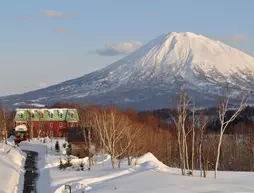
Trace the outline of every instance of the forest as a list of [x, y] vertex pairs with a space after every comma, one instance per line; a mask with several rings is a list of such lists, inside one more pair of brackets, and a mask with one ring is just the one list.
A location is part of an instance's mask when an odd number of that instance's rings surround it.
[[[217, 170], [238, 171], [254, 171], [254, 107], [244, 105], [246, 101], [244, 97], [238, 108], [232, 109], [227, 106], [229, 99], [222, 99], [217, 107], [205, 109], [197, 108], [190, 104], [190, 101], [185, 93], [181, 93], [176, 96], [174, 101], [176, 105], [176, 109], [162, 109], [153, 111], [137, 112], [132, 109], [121, 110], [114, 107], [102, 107], [94, 105], [88, 105], [57, 103], [51, 106], [53, 108], [77, 108], [80, 118], [80, 128], [89, 129], [90, 143], [96, 147], [96, 153], [107, 153], [111, 155], [112, 167], [121, 167], [121, 160], [127, 157], [130, 165], [133, 159], [149, 152], [155, 155], [162, 162], [171, 167], [177, 167], [182, 169], [182, 175], [192, 175], [194, 170], [199, 169], [201, 177], [206, 177], [206, 173], [209, 169], [215, 171], [215, 179]], [[13, 123], [15, 112], [7, 112], [1, 107], [0, 116], [0, 139], [4, 142], [12, 134], [14, 126]], [[89, 156], [92, 160], [93, 153]]]

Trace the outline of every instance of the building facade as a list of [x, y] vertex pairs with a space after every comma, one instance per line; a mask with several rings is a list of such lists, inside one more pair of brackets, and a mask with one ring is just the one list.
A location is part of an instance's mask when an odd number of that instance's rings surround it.
[[20, 125], [26, 125], [29, 138], [46, 137], [46, 136], [51, 137], [65, 137], [67, 128], [76, 127], [78, 127], [79, 123], [79, 117], [78, 113], [76, 109], [71, 109], [63, 108], [55, 109], [57, 108], [51, 109], [47, 109], [43, 108], [45, 109], [16, 109], [15, 122], [15, 127], [19, 126]]

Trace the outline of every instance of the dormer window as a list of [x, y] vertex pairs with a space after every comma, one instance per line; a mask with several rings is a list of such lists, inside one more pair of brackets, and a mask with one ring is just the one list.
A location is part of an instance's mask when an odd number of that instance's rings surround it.
[[51, 119], [53, 119], [53, 113], [51, 113], [50, 116]]
[[21, 119], [23, 119], [23, 113], [21, 113], [20, 116]]
[[61, 112], [60, 116], [61, 120], [63, 118], [63, 114]]

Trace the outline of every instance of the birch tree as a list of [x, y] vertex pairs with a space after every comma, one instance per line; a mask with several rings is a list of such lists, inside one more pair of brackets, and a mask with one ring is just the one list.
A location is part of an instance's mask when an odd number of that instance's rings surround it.
[[191, 174], [193, 175], [194, 168], [195, 152], [195, 133], [196, 121], [195, 114], [196, 110], [195, 103], [193, 104], [192, 115], [192, 128], [191, 126], [192, 134], [192, 160], [191, 158], [192, 162], [192, 165], [191, 170], [192, 170]]
[[206, 177], [205, 172], [205, 168], [203, 166], [202, 158], [203, 144], [204, 138], [204, 134], [207, 124], [207, 122], [202, 112], [200, 115], [200, 128], [199, 126], [200, 133], [198, 145], [199, 157], [199, 163], [200, 173], [200, 177], [203, 177], [203, 171], [204, 173], [204, 177]]
[[173, 98], [173, 102], [174, 102], [176, 106], [176, 110], [175, 115], [170, 115], [176, 127], [177, 138], [179, 151], [179, 158], [182, 175], [186, 175], [186, 166], [188, 170], [188, 158], [187, 143], [186, 138], [187, 140], [186, 130], [186, 126], [185, 128], [187, 118], [188, 118], [189, 111], [188, 111], [190, 100], [187, 96], [186, 92], [182, 91], [178, 91], [178, 94]]
[[100, 109], [99, 111], [93, 111], [94, 123], [93, 123], [95, 130], [97, 133], [106, 151], [110, 154], [111, 158], [112, 167], [115, 168], [115, 163], [116, 159], [122, 156], [127, 150], [131, 145], [132, 141], [132, 140], [127, 141], [127, 143], [122, 143], [122, 142], [126, 136], [126, 135], [133, 126], [128, 116], [122, 114], [114, 108], [108, 108], [104, 109]]
[[[94, 111], [95, 113], [97, 108], [95, 106], [91, 106], [87, 108], [83, 107], [80, 107], [78, 108], [80, 120], [80, 125], [82, 134], [87, 142], [88, 146], [87, 150], [88, 152], [89, 162], [89, 166], [88, 170], [90, 170], [93, 164], [93, 158], [92, 160], [93, 155], [91, 151], [92, 145], [92, 138], [93, 122], [93, 118], [92, 116]], [[86, 151], [86, 148], [83, 150]]]
[[225, 96], [221, 98], [218, 102], [218, 111], [219, 115], [220, 127], [219, 142], [217, 148], [217, 156], [215, 166], [214, 178], [216, 179], [217, 177], [217, 172], [220, 158], [221, 146], [223, 138], [224, 133], [226, 130], [229, 124], [237, 118], [243, 109], [246, 103], [247, 99], [247, 94], [245, 93], [243, 93], [241, 101], [239, 106], [235, 111], [232, 116], [231, 116], [226, 119], [227, 112], [229, 111], [229, 100], [230, 100], [229, 96], [229, 92], [227, 91]]

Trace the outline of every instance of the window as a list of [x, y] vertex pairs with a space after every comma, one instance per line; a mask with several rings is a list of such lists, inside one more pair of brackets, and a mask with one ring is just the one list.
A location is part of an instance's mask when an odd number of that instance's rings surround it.
[[74, 123], [70, 123], [70, 127], [74, 127]]
[[61, 112], [60, 116], [61, 120], [63, 118], [63, 114]]
[[33, 120], [34, 118], [34, 114], [33, 113], [31, 117], [32, 117]]
[[50, 131], [50, 136], [52, 139], [53, 135], [53, 131]]
[[74, 116], [74, 113], [71, 113], [71, 118], [75, 117]]
[[59, 123], [60, 127], [64, 126], [63, 125], [62, 122]]
[[21, 119], [23, 119], [23, 113], [21, 113], [20, 116]]
[[53, 113], [51, 113], [50, 116], [51, 119], [53, 119]]
[[44, 118], [44, 114], [42, 113], [40, 115], [42, 120]]
[[51, 121], [50, 125], [51, 129], [53, 127], [53, 123]]

